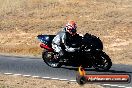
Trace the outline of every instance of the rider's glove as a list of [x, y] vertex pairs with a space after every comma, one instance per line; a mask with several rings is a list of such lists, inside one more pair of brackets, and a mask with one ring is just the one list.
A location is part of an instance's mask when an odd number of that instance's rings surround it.
[[67, 46], [64, 47], [67, 49], [64, 49], [68, 52], [74, 52], [80, 50], [80, 46], [79, 48], [74, 48]]
[[75, 51], [79, 51], [81, 49], [79, 48], [74, 48]]

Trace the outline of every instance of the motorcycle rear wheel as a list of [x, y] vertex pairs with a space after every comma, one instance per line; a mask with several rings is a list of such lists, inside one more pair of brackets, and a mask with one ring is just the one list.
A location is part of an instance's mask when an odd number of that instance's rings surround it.
[[57, 58], [56, 60], [55, 57], [56, 54], [53, 52], [44, 51], [43, 53], [42, 51], [42, 57], [45, 63], [49, 66], [55, 68], [60, 68], [62, 65]]

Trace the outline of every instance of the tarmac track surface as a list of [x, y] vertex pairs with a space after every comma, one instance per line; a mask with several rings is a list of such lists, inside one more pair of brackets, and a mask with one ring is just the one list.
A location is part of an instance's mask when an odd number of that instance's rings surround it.
[[[6, 56], [0, 56], [0, 73], [3, 74], [21, 75], [25, 76], [38, 77], [48, 79], [48, 78], [51, 79], [61, 80], [70, 81], [74, 81], [76, 80], [76, 76], [78, 69], [78, 68], [67, 66], [63, 66], [60, 68], [52, 68], [48, 66], [44, 63], [42, 59], [35, 58], [23, 57]], [[106, 72], [97, 72], [92, 68], [86, 69], [86, 73], [89, 74], [130, 74], [128, 75], [132, 76], [132, 65], [115, 64], [113, 64], [112, 69], [111, 67], [110, 71]], [[106, 84], [100, 83], [99, 85], [109, 88], [132, 88], [132, 82], [128, 83], [130, 84]]]

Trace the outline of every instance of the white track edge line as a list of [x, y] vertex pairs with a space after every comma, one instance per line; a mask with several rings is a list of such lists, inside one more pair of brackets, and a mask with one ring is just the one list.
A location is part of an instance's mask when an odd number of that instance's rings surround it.
[[12, 75], [14, 73], [3, 73], [6, 75]]
[[42, 77], [40, 78], [46, 79], [50, 79], [50, 77]]
[[31, 76], [34, 78], [40, 78], [40, 76]]
[[56, 80], [60, 79], [58, 78], [52, 78], [50, 79]]
[[118, 87], [118, 85], [109, 85], [113, 87]]
[[21, 76], [23, 74], [12, 74], [15, 76]]
[[105, 86], [110, 85], [112, 84], [110, 84], [101, 84], [103, 85], [107, 85]]
[[106, 84], [102, 84], [103, 87], [103, 85], [106, 86], [116, 87], [123, 88], [132, 88], [132, 87], [122, 86], [118, 85]]
[[21, 76], [27, 77], [31, 77], [31, 75], [23, 75]]
[[61, 81], [68, 81], [68, 79], [58, 79]]
[[[65, 81], [76, 82], [76, 80], [72, 80], [64, 79], [57, 78], [45, 77], [36, 76], [26, 75], [19, 74], [7, 73], [3, 73], [6, 75], [10, 75], [19, 76], [30, 77], [37, 78], [50, 79], [56, 80]], [[106, 84], [101, 84], [105, 86], [109, 86], [113, 87], [111, 86], [115, 87], [128, 88], [132, 88], [132, 87], [122, 86], [116, 85]]]
[[123, 88], [127, 87], [125, 86], [119, 86], [117, 87]]
[[76, 80], [68, 80], [71, 82], [76, 82]]

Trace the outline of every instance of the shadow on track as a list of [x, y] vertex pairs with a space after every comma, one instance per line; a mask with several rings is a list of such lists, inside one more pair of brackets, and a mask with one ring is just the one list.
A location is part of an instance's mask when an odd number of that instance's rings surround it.
[[[62, 67], [60, 68], [71, 70], [78, 71], [78, 67], [71, 67], [67, 66], [69, 67]], [[97, 71], [95, 69], [87, 68], [86, 67], [85, 71]]]

